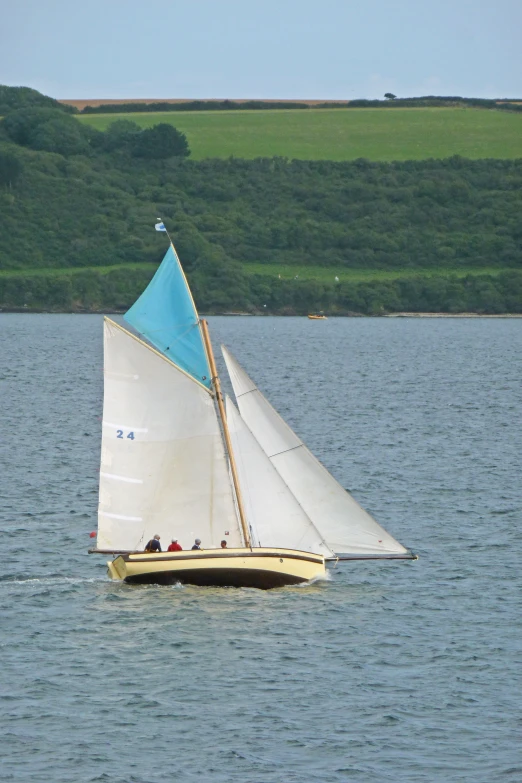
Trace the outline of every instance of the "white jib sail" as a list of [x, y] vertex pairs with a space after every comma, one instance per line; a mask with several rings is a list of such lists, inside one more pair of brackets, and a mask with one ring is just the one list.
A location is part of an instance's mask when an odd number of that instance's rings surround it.
[[228, 351], [223, 347], [223, 353], [242, 418], [267, 456], [323, 538], [328, 547], [337, 554], [372, 555], [404, 554], [408, 551], [381, 527], [351, 496], [313, 455], [264, 397], [250, 378]]
[[226, 413], [248, 522], [258, 546], [279, 547], [317, 553], [330, 557], [334, 554], [325, 544], [320, 534], [293, 495], [244, 422], [232, 401], [226, 397]]
[[220, 540], [226, 538], [230, 546], [242, 546], [224, 450], [212, 396], [205, 388], [161, 355], [107, 318], [104, 327], [104, 397], [97, 548], [117, 550], [143, 549], [148, 540], [156, 534], [160, 535], [163, 550], [176, 537], [184, 549], [191, 547], [196, 537], [201, 539], [203, 548], [219, 547]]

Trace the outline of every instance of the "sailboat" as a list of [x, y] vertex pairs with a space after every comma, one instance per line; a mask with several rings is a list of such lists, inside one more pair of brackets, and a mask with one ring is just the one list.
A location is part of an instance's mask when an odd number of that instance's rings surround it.
[[[130, 583], [185, 584], [269, 589], [326, 578], [326, 562], [374, 559], [415, 559], [415, 555], [388, 534], [329, 473], [277, 413], [231, 353], [222, 347], [237, 404], [222, 394], [207, 322], [200, 318], [171, 237], [168, 250], [150, 284], [123, 317], [132, 331], [105, 317], [104, 323], [104, 390], [97, 543], [91, 552], [114, 556], [107, 564], [109, 578]], [[164, 542], [177, 539], [183, 550], [144, 552], [147, 542], [154, 537]], [[196, 539], [202, 542], [202, 548], [189, 548]]]

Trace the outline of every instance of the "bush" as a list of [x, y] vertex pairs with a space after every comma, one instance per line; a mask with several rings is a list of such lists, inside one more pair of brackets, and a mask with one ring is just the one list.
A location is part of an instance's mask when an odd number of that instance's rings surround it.
[[67, 114], [77, 113], [77, 109], [73, 106], [61, 104], [60, 102], [37, 91], [28, 87], [13, 87], [4, 85], [0, 85], [0, 115], [4, 116], [12, 112], [20, 109], [37, 108], [41, 107], [55, 109]]
[[135, 141], [133, 147], [133, 155], [137, 157], [142, 157], [152, 159], [164, 159], [176, 156], [185, 157], [189, 156], [190, 152], [189, 146], [185, 135], [169, 124], [161, 123], [143, 131], [135, 137]]
[[137, 142], [137, 138], [143, 131], [137, 123], [123, 119], [111, 123], [105, 132], [100, 134], [96, 139], [95, 145], [100, 147], [107, 152], [115, 152], [113, 151], [125, 152], [132, 151]]
[[54, 109], [42, 108], [35, 109], [22, 109], [11, 113], [3, 121], [2, 126], [11, 140], [21, 145], [35, 149], [67, 155], [86, 153], [89, 149], [89, 131], [72, 117]]
[[0, 151], [0, 184], [12, 188], [20, 176], [23, 170], [23, 165], [19, 158], [15, 155], [13, 153]]

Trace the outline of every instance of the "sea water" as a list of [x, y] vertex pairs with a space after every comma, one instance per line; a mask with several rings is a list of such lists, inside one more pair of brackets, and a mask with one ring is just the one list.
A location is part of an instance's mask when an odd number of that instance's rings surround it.
[[171, 781], [226, 783], [385, 783], [474, 783], [522, 781], [521, 721], [522, 621], [521, 436], [522, 321], [505, 319], [394, 319], [210, 318], [215, 348], [224, 341], [274, 404], [334, 475], [396, 538], [419, 554], [418, 562], [352, 562], [330, 569], [330, 581], [270, 591], [124, 585], [107, 580], [104, 557], [86, 554], [96, 522], [102, 392], [102, 316], [0, 314], [2, 569], [1, 573], [1, 780], [28, 783], [161, 783]]

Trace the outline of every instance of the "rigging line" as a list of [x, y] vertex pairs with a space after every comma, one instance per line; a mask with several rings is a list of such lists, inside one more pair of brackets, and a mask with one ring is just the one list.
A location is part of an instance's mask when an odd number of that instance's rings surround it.
[[236, 399], [238, 399], [241, 397], [256, 391], [258, 391], [260, 390], [256, 388], [258, 387], [256, 387], [252, 389], [242, 393], [238, 395], [239, 394], [234, 395], [236, 396]]
[[300, 443], [300, 444], [296, 446], [279, 452], [270, 456], [269, 459], [273, 459], [275, 457], [303, 447], [304, 447], [305, 443]]
[[134, 550], [135, 551], [139, 550], [138, 549], [138, 546], [142, 546], [143, 540], [145, 536], [145, 527], [140, 537]]
[[352, 561], [356, 560], [360, 561], [375, 560], [416, 560], [419, 558], [415, 554], [410, 552], [411, 553], [399, 554], [392, 553], [386, 554], [352, 555], [337, 555], [333, 558], [325, 558], [326, 562], [331, 562], [335, 561], [336, 564], [343, 561]]

